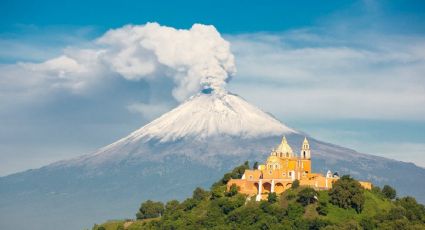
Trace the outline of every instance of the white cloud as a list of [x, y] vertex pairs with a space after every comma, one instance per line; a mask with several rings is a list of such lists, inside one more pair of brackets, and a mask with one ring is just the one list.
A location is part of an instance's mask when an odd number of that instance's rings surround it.
[[229, 76], [235, 73], [235, 69], [234, 58], [230, 51], [230, 46], [228, 42], [224, 40], [213, 26], [207, 26], [199, 24], [194, 24], [190, 30], [179, 30], [169, 27], [161, 26], [156, 23], [149, 23], [143, 26], [127, 26], [115, 30], [111, 30], [96, 41], [100, 44], [110, 47], [105, 53], [103, 58], [106, 62], [111, 63], [112, 69], [128, 79], [132, 79], [148, 78], [153, 75], [164, 75], [172, 77], [177, 86], [173, 91], [173, 95], [180, 101], [185, 99], [197, 91], [203, 86], [219, 89], [223, 87]]
[[373, 36], [336, 38], [312, 33], [308, 31], [297, 31], [283, 34], [252, 34], [227, 37], [232, 42], [232, 49], [236, 56], [239, 70], [237, 78], [229, 85], [231, 89], [279, 117], [295, 119], [352, 118], [403, 119], [425, 120], [425, 105], [425, 37], [409, 37]]
[[127, 109], [131, 112], [138, 113], [149, 120], [155, 119], [166, 112], [168, 112], [172, 107], [171, 105], [156, 103], [133, 103], [129, 105], [128, 104]]
[[231, 75], [235, 73], [234, 57], [230, 50], [230, 44], [224, 40], [213, 26], [195, 24], [188, 30], [179, 30], [169, 27], [161, 26], [156, 23], [150, 23], [143, 25], [128, 25], [118, 29], [110, 30], [90, 44], [88, 48], [84, 49], [76, 47], [65, 49], [61, 56], [39, 63], [32, 63], [24, 62], [0, 67], [0, 81], [6, 84], [3, 88], [12, 87], [17, 81], [20, 87], [25, 87], [35, 95], [40, 91], [44, 92], [53, 89], [67, 89], [76, 93], [80, 93], [90, 89], [91, 84], [105, 80], [108, 75], [119, 75], [128, 80], [139, 80], [154, 81], [158, 78], [170, 78], [175, 84], [173, 94], [176, 99], [180, 101], [197, 92], [203, 87], [210, 87], [218, 90], [222, 88]]

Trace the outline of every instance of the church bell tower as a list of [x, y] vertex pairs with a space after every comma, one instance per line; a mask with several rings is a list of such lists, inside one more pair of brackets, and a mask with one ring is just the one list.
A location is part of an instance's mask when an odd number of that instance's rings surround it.
[[311, 159], [311, 156], [309, 143], [306, 137], [305, 138], [302, 145], [301, 154], [301, 158], [304, 159]]

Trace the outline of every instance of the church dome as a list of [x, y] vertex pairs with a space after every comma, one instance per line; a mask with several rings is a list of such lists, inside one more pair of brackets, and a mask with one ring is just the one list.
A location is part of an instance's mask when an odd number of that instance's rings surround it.
[[287, 141], [285, 135], [282, 139], [282, 140], [280, 144], [275, 151], [279, 153], [283, 153], [284, 155], [285, 157], [287, 153], [289, 156], [293, 156], [293, 152], [291, 147], [289, 145]]
[[267, 160], [267, 162], [272, 163], [279, 163], [280, 160], [279, 159], [277, 156], [271, 155], [273, 156], [269, 156]]

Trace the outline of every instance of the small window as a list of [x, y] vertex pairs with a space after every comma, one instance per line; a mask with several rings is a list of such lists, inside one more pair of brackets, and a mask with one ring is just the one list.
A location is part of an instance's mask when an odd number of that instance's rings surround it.
[[292, 172], [289, 172], [289, 176], [292, 176]]
[[281, 174], [284, 176], [286, 176], [286, 173], [284, 172]]
[[272, 170], [271, 171], [270, 169], [269, 174], [272, 174]]
[[253, 176], [251, 175], [248, 177], [251, 179], [253, 179]]

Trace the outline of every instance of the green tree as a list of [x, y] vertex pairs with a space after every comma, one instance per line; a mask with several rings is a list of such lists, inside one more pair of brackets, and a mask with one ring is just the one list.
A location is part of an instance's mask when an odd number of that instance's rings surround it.
[[405, 216], [411, 221], [419, 221], [425, 223], [425, 206], [421, 204], [417, 203], [416, 199], [412, 197], [408, 196], [400, 199], [397, 199], [395, 203], [405, 209]]
[[376, 229], [377, 225], [375, 220], [373, 218], [369, 217], [366, 217], [360, 220], [360, 226], [365, 230], [372, 230]]
[[238, 186], [236, 184], [232, 184], [229, 189], [229, 190], [226, 194], [226, 196], [232, 197], [233, 196], [237, 194], [238, 194], [238, 190], [239, 190]]
[[310, 220], [309, 223], [308, 229], [311, 230], [317, 230], [322, 229], [331, 224], [329, 221], [317, 218]]
[[315, 202], [317, 198], [317, 192], [312, 188], [308, 187], [303, 189], [298, 193], [298, 197], [297, 201], [304, 206], [306, 206]]
[[382, 193], [386, 198], [391, 199], [391, 200], [396, 198], [396, 190], [390, 186], [389, 185], [385, 185], [382, 190]]
[[245, 161], [244, 164], [234, 168], [231, 172], [224, 174], [223, 178], [217, 183], [214, 185], [225, 185], [231, 179], [240, 179], [244, 173], [246, 171], [244, 170], [250, 169], [248, 161]]
[[317, 205], [316, 211], [317, 211], [319, 215], [325, 216], [327, 215], [329, 211], [328, 212], [328, 208], [327, 204], [329, 204], [325, 201], [320, 201], [318, 207]]
[[165, 210], [168, 211], [174, 211], [178, 209], [179, 209], [180, 202], [177, 200], [170, 200], [172, 201], [168, 201], [165, 205]]
[[199, 201], [204, 200], [209, 197], [209, 192], [199, 187], [197, 187], [193, 192], [192, 198]]
[[286, 213], [286, 217], [287, 215], [289, 219], [293, 220], [301, 218], [301, 217], [304, 213], [304, 207], [301, 205], [297, 203], [290, 203], [287, 208]]
[[246, 197], [240, 194], [239, 194], [234, 197], [230, 198], [224, 197], [219, 199], [218, 201], [218, 205], [221, 209], [223, 213], [227, 215], [228, 213], [237, 208], [242, 206], [245, 203]]
[[184, 201], [183, 201], [181, 205], [182, 205], [184, 211], [188, 211], [191, 210], [198, 205], [199, 201], [196, 200], [192, 198], [189, 198]]
[[267, 197], [268, 202], [272, 204], [276, 202], [277, 200], [277, 194], [274, 192], [268, 194], [268, 199]]
[[153, 218], [158, 217], [162, 215], [164, 211], [164, 206], [162, 202], [156, 202], [149, 200], [145, 201], [147, 202], [142, 203], [138, 213], [136, 215], [137, 219], [142, 219]]
[[359, 213], [362, 209], [365, 201], [363, 190], [359, 182], [347, 175], [344, 175], [337, 181], [333, 184], [333, 188], [329, 191], [330, 199], [331, 203], [345, 209], [352, 207]]
[[256, 170], [254, 169], [258, 169], [259, 163], [257, 162], [256, 161], [253, 165], [253, 169]]
[[406, 210], [402, 207], [398, 206], [393, 208], [388, 212], [387, 219], [392, 220], [397, 220], [402, 219], [404, 218], [406, 214]]
[[244, 164], [245, 168], [249, 169], [249, 161], [245, 161]]
[[224, 185], [217, 185], [219, 186], [215, 185], [217, 186], [213, 186], [211, 192], [211, 197], [210, 199], [212, 200], [217, 199], [224, 196], [225, 194], [226, 186]]
[[298, 179], [297, 179], [293, 181], [291, 187], [293, 189], [295, 189], [299, 187], [300, 183]]

